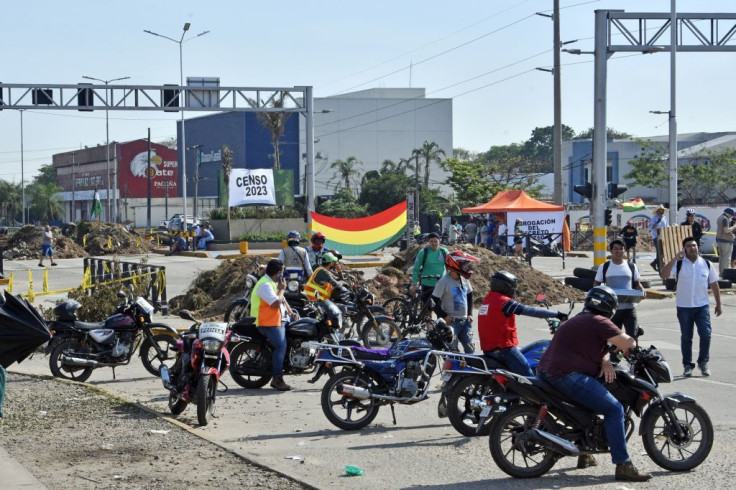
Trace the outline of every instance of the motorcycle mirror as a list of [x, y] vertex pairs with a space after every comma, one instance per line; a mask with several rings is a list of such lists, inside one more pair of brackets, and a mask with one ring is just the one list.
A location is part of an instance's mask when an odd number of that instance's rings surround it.
[[118, 298], [122, 299], [126, 299], [127, 297], [124, 291], [120, 290], [117, 294]]
[[189, 310], [180, 310], [179, 315], [181, 318], [189, 320], [195, 322], [197, 322], [197, 320]]

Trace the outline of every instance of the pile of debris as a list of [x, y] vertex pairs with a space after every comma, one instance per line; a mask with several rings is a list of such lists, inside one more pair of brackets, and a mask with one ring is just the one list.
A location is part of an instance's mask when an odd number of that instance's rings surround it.
[[78, 224], [76, 231], [77, 243], [85, 243], [84, 237], [86, 236], [85, 250], [91, 255], [95, 256], [110, 255], [122, 255], [149, 254], [154, 248], [154, 244], [138, 234], [132, 229], [121, 224], [89, 221]]
[[[475, 292], [474, 297], [475, 304], [480, 304], [490, 289], [490, 278], [494, 272], [501, 270], [509, 271], [517, 277], [519, 281], [516, 298], [520, 302], [533, 305], [536, 299], [537, 294], [544, 293], [548, 301], [552, 304], [561, 304], [567, 300], [580, 301], [584, 299], [584, 293], [530, 267], [528, 263], [508, 257], [498, 255], [489, 250], [466, 244], [452, 246], [453, 250], [462, 250], [480, 259], [478, 263], [474, 264], [474, 274], [469, 278]], [[368, 282], [377, 284], [373, 289], [379, 293], [381, 301], [400, 294], [405, 291], [404, 282], [411, 280], [411, 268], [418, 253], [425, 245], [414, 245], [405, 250], [394, 255], [394, 259], [380, 271], [380, 274]]]
[[[3, 258], [10, 260], [23, 260], [36, 259], [40, 258], [43, 226], [26, 225], [19, 230], [8, 239], [4, 246]], [[56, 227], [52, 227], [51, 230], [54, 238], [53, 247], [55, 259], [60, 259], [86, 257], [88, 255], [83, 248], [78, 245], [73, 239], [62, 234], [60, 230]]]

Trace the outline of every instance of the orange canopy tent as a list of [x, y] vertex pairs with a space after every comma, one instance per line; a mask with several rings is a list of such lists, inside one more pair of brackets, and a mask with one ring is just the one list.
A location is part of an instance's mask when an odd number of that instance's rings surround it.
[[522, 190], [509, 190], [500, 192], [492, 199], [486, 203], [475, 207], [463, 208], [463, 213], [471, 214], [486, 213], [493, 213], [513, 211], [564, 211], [564, 207], [543, 202], [535, 199], [531, 197]]

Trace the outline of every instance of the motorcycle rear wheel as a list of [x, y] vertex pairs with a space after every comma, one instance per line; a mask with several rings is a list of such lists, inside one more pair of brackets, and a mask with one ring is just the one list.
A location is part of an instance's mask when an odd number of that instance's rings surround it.
[[172, 391], [169, 395], [169, 399], [168, 404], [170, 410], [172, 414], [177, 415], [181, 414], [185, 409], [188, 404], [180, 395], [174, 394]]
[[[536, 478], [548, 472], [554, 465], [557, 459], [556, 454], [536, 443], [526, 440], [525, 437], [537, 418], [538, 408], [527, 405], [517, 405], [500, 414], [493, 416], [490, 429], [489, 442], [490, 450], [493, 460], [502, 471], [515, 478]], [[551, 425], [548, 420], [544, 420], [541, 429], [550, 431]]]
[[662, 413], [645, 418], [642, 422], [642, 441], [645, 449], [650, 458], [659, 466], [670, 471], [688, 471], [700, 465], [707, 457], [712, 447], [714, 435], [712, 423], [705, 409], [695, 402], [679, 404], [674, 410], [677, 420], [685, 434], [684, 440], [679, 439], [672, 424], [665, 420]]
[[215, 376], [211, 374], [205, 374], [200, 377], [197, 387], [197, 411], [198, 423], [202, 426], [207, 426], [214, 413], [216, 396], [217, 380]]
[[[389, 348], [393, 342], [400, 338], [401, 332], [397, 324], [389, 318], [384, 317], [380, 320], [376, 320], [378, 324], [375, 328], [372, 324], [370, 320], [366, 321], [361, 330], [361, 339], [365, 348]], [[380, 332], [376, 332], [376, 327]]]
[[[359, 399], [342, 395], [338, 390], [337, 385], [349, 384], [370, 390], [375, 387], [375, 383], [370, 376], [364, 373], [359, 374], [354, 370], [338, 372], [328, 380], [322, 389], [321, 398], [321, 404], [323, 412], [329, 421], [338, 428], [345, 430], [359, 430], [370, 424], [378, 414], [379, 406], [374, 404], [370, 399]], [[358, 418], [352, 418], [357, 414]]]
[[82, 351], [82, 346], [79, 339], [69, 338], [58, 342], [50, 354], [49, 361], [50, 370], [55, 377], [76, 381], [83, 382], [89, 379], [94, 369], [93, 367], [75, 366], [70, 366], [64, 363], [62, 356], [68, 353], [78, 352]]
[[472, 437], [480, 435], [488, 435], [490, 431], [490, 423], [492, 417], [488, 418], [479, 432], [477, 432], [481, 409], [475, 401], [479, 401], [481, 397], [493, 394], [498, 392], [498, 384], [489, 376], [466, 376], [457, 381], [449, 393], [447, 401], [449, 419], [454, 428], [461, 434], [468, 437]]
[[246, 292], [246, 297], [247, 299], [243, 298], [232, 301], [225, 312], [224, 321], [228, 323], [233, 323], [243, 319], [244, 318], [249, 316], [250, 310], [250, 301], [248, 292]]
[[[254, 375], [242, 374], [238, 372], [238, 367], [248, 367], [255, 368], [262, 367], [266, 362], [263, 358], [263, 351], [264, 347], [259, 344], [252, 342], [243, 342], [236, 345], [236, 346], [230, 354], [230, 363], [229, 371], [231, 376], [236, 383], [242, 387], [250, 389], [255, 389], [260, 388], [267, 384], [271, 379], [272, 375]], [[268, 369], [272, 368], [270, 357], [267, 361]]]
[[140, 346], [139, 351], [143, 367], [153, 376], [160, 377], [160, 368], [163, 363], [171, 370], [176, 357], [177, 347], [176, 340], [171, 336], [167, 334], [157, 334], [152, 337], [153, 341], [157, 344], [166, 357], [162, 360], [158, 359], [156, 351], [148, 337], [143, 340]]

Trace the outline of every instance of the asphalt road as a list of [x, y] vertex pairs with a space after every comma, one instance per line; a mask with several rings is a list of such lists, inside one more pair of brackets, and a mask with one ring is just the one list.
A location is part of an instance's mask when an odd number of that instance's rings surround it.
[[[620, 485], [613, 478], [614, 468], [608, 455], [598, 455], [599, 466], [582, 470], [575, 469], [575, 458], [564, 458], [543, 478], [528, 480], [514, 480], [502, 473], [491, 460], [486, 438], [465, 438], [456, 433], [447, 420], [436, 415], [437, 394], [434, 390], [430, 399], [416, 405], [396, 407], [397, 425], [393, 426], [390, 409], [383, 406], [373, 424], [360, 432], [345, 432], [331, 425], [323, 415], [320, 404], [321, 381], [317, 386], [306, 383], [309, 376], [294, 376], [286, 379], [295, 389], [284, 394], [271, 389], [247, 390], [239, 387], [226, 375], [223, 380], [229, 389], [218, 395], [216, 421], [205, 428], [196, 428], [196, 410], [191, 406], [178, 418], [194, 427], [197, 432], [252, 460], [290, 475], [316, 487], [371, 488], [552, 488], [575, 487], [621, 488], [731, 488], [736, 477], [735, 422], [731, 411], [736, 401], [733, 363], [736, 346], [736, 295], [723, 294], [724, 315], [714, 320], [710, 378], [695, 376], [689, 379], [679, 378], [661, 388], [666, 392], [679, 391], [695, 397], [708, 411], [717, 431], [712, 453], [703, 465], [690, 473], [670, 473], [656, 466], [646, 455], [639, 439], [635, 435], [629, 443], [630, 452], [636, 465], [655, 474], [649, 483]], [[646, 332], [642, 342], [660, 348], [677, 375], [682, 372], [679, 344], [679, 332], [673, 299], [647, 300], [641, 303], [639, 310], [640, 323]], [[117, 381], [108, 368], [97, 370], [89, 381], [168, 414], [166, 390], [136, 362], [117, 370]], [[198, 269], [212, 266], [198, 259], [175, 258], [167, 267], [171, 285], [175, 276], [183, 281]], [[568, 275], [574, 266], [590, 266], [592, 259], [569, 259], [564, 272], [558, 259], [535, 259], [535, 267], [557, 277]], [[526, 343], [549, 335], [544, 321], [521, 317], [519, 321], [520, 342]], [[38, 356], [12, 368], [16, 371], [49, 374], [47, 357]], [[365, 470], [365, 476], [353, 478], [344, 477], [344, 465], [355, 465]]]

